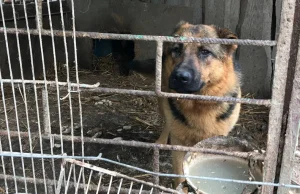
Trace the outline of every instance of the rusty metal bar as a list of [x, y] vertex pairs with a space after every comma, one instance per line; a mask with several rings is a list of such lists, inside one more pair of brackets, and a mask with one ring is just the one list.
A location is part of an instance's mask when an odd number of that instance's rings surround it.
[[227, 102], [233, 102], [245, 104], [250, 104], [267, 106], [267, 107], [271, 106], [271, 100], [254, 99], [240, 98], [227, 97], [211, 96], [200, 95], [188, 94], [184, 94], [172, 93], [162, 92], [156, 91], [158, 96], [163, 97], [182, 98], [191, 99], [208, 101]]
[[[265, 40], [260, 40], [238, 39], [230, 39], [208, 38], [203, 38], [183, 37], [161, 36], [142, 35], [122, 34], [104, 33], [90, 32], [76, 31], [75, 36], [79, 38], [105, 39], [126, 40], [130, 40], [153, 41], [176, 42], [186, 43], [185, 42], [203, 43], [208, 44], [234, 44], [241, 45], [264, 46], [275, 46], [277, 41]], [[19, 28], [17, 30], [13, 28], [6, 28], [7, 33], [15, 34], [18, 31], [19, 34], [26, 34], [28, 33], [26, 29]], [[53, 30], [54, 36], [64, 36], [63, 31], [59, 30]], [[47, 36], [51, 36], [51, 30], [42, 29], [41, 34]], [[74, 37], [73, 31], [65, 31], [65, 37]], [[33, 35], [39, 35], [38, 30], [34, 29], [30, 29], [29, 32]], [[4, 28], [2, 26], [0, 29], [0, 33], [4, 32]]]
[[[43, 25], [42, 4], [42, 0], [35, 0], [36, 22], [36, 30], [39, 40], [39, 44], [40, 48], [42, 70], [43, 74], [44, 82], [44, 86], [43, 91], [44, 93], [42, 101], [43, 105], [49, 106], [48, 90], [48, 86], [46, 83], [46, 72], [45, 57], [43, 48], [43, 44], [42, 35], [41, 33], [43, 29]], [[48, 115], [48, 117], [43, 119], [44, 125], [49, 127], [49, 131], [51, 132], [51, 126], [50, 115]], [[43, 154], [43, 146], [41, 138], [42, 134], [41, 130], [39, 130], [39, 137], [38, 135], [40, 142], [40, 153]], [[45, 176], [44, 160], [42, 158], [42, 167], [44, 180], [46, 179]], [[52, 169], [54, 177], [53, 177], [55, 180], [55, 168], [54, 161], [52, 158]], [[25, 31], [25, 35], [29, 36], [30, 32], [29, 33], [30, 29], [27, 25], [27, 29], [23, 30]], [[50, 145], [51, 153], [53, 153], [53, 149], [52, 140], [50, 140]], [[45, 183], [45, 194], [49, 193], [48, 192], [48, 191]], [[30, 48], [32, 46], [30, 42], [29, 43]], [[26, 11], [26, 10], [27, 9], [23, 10]], [[48, 124], [45, 123], [48, 122]], [[56, 184], [56, 182], [53, 183]], [[40, 129], [40, 125], [39, 128]]]
[[[153, 143], [149, 143], [134, 141], [115, 140], [111, 139], [93, 138], [88, 137], [84, 137], [82, 141], [81, 136], [73, 136], [74, 143], [75, 142], [81, 142], [83, 141], [87, 143], [95, 143], [113, 145], [117, 145], [134, 147], [145, 148], [157, 148], [161, 150], [167, 150], [184, 151], [199, 152], [215, 154], [225, 155], [238, 157], [247, 159], [251, 158], [259, 160], [263, 160], [264, 159], [264, 155], [256, 152], [231, 152], [219, 150], [202, 148], [191, 147], [175, 145], [157, 144]], [[55, 140], [59, 141], [61, 137], [66, 141], [70, 141], [72, 140], [72, 136], [64, 135], [62, 136], [58, 134], [54, 134], [50, 135], [42, 135], [42, 138], [47, 139], [53, 138], [53, 140]], [[18, 132], [14, 131], [10, 131], [10, 137], [14, 137], [18, 136]], [[20, 132], [20, 136], [23, 137], [27, 137], [29, 133], [25, 132]], [[0, 130], [0, 136], [7, 135], [7, 131], [3, 130]], [[31, 133], [32, 137], [37, 136], [39, 135], [36, 133]]]
[[271, 102], [271, 100], [258, 99], [240, 98], [225, 97], [211, 96], [199, 95], [189, 94], [185, 94], [169, 93], [158, 91], [160, 89], [156, 89], [156, 91], [151, 91], [133, 90], [127, 89], [107, 88], [96, 87], [90, 89], [82, 88], [81, 87], [80, 91], [95, 92], [111, 93], [126, 94], [135, 95], [156, 96], [172, 98], [182, 98], [200, 100], [208, 101], [227, 102], [234, 102], [246, 104], [252, 104], [266, 106], [270, 106]]
[[[253, 104], [257, 105], [270, 106], [271, 102], [271, 100], [258, 99], [240, 98], [225, 97], [211, 96], [199, 95], [189, 94], [185, 94], [169, 93], [163, 92], [156, 90], [156, 92], [152, 91], [134, 90], [129, 89], [107, 88], [99, 87], [100, 83], [97, 83], [92, 85], [88, 84], [79, 84], [80, 90], [75, 90], [72, 92], [80, 92], [78, 91], [87, 92], [91, 92], [112, 93], [123, 94], [136, 95], [155, 96], [157, 95], [161, 97], [176, 98], [184, 98], [191, 99], [208, 101], [229, 102], [233, 102], [247, 104]], [[31, 83], [40, 84], [44, 85], [45, 81], [38, 80], [35, 81], [31, 80], [24, 80], [24, 83], [27, 84]], [[48, 89], [55, 90], [56, 88], [56, 82], [54, 81], [47, 81], [46, 82], [49, 86], [54, 88], [50, 88]], [[59, 87], [67, 87], [68, 83], [66, 82], [58, 82]], [[70, 83], [71, 87], [76, 88], [78, 87], [78, 83]], [[11, 80], [5, 79], [3, 79], [3, 83], [11, 83]], [[13, 80], [14, 83], [22, 83], [22, 81], [20, 80]], [[58, 88], [61, 89], [63, 88]]]
[[[300, 125], [300, 70], [300, 42], [297, 56], [297, 60], [295, 70], [295, 74], [293, 82], [293, 86], [292, 90], [291, 99], [288, 118], [287, 128], [284, 147], [283, 155], [280, 172], [280, 183], [286, 184], [290, 184], [291, 182], [296, 148], [298, 144], [298, 140]], [[278, 191], [279, 194], [283, 194], [288, 193], [288, 189], [286, 188], [279, 188]]]
[[89, 88], [91, 89], [84, 88], [80, 88], [80, 91], [89, 92], [109, 93], [122, 94], [134, 95], [143, 96], [156, 96], [156, 93], [153, 91], [134, 90], [130, 89], [126, 89], [110, 88], [106, 88], [98, 87], [96, 88]]
[[[296, 0], [283, 0], [282, 3], [281, 19], [280, 24], [280, 32], [278, 38], [277, 45], [277, 49], [275, 61], [275, 67], [272, 91], [271, 110], [270, 108], [269, 119], [268, 136], [266, 156], [264, 163], [264, 170], [263, 182], [274, 182], [277, 162], [278, 156], [278, 152], [280, 136], [283, 110], [285, 91], [286, 82], [290, 49], [293, 27], [294, 15], [295, 9], [295, 5]], [[267, 194], [273, 194], [274, 186], [262, 186], [262, 193]]]

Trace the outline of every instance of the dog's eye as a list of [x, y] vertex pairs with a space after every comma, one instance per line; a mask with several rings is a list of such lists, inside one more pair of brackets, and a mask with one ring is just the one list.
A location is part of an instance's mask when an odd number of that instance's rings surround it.
[[172, 55], [173, 57], [177, 57], [181, 56], [181, 49], [178, 47], [173, 47], [172, 50]]
[[203, 49], [199, 49], [199, 55], [201, 58], [205, 58], [212, 54], [209, 50]]

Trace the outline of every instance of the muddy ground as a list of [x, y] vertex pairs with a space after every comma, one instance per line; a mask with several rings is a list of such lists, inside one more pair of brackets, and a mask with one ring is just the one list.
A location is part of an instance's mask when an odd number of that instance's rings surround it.
[[[60, 135], [60, 125], [65, 135], [71, 135], [71, 124], [73, 120], [74, 136], [81, 136], [98, 138], [130, 140], [152, 143], [157, 139], [161, 130], [162, 121], [157, 111], [157, 101], [155, 97], [150, 97], [90, 92], [82, 92], [81, 97], [83, 134], [81, 134], [78, 93], [70, 92], [71, 96], [67, 96], [67, 88], [60, 90], [60, 108], [61, 116], [59, 117], [57, 94], [55, 87], [48, 91], [51, 128], [51, 133]], [[37, 112], [34, 88], [28, 84], [25, 97], [22, 86], [15, 85], [15, 90], [17, 110], [14, 106], [14, 99], [12, 94], [11, 85], [4, 85], [6, 115], [4, 110], [2, 94], [0, 101], [0, 125], [2, 131], [8, 128], [12, 131], [17, 131], [19, 126], [19, 131], [38, 133], [40, 128], [44, 134], [42, 92], [42, 85], [38, 85], [37, 94], [39, 115]], [[93, 84], [99, 82], [101, 87], [147, 90], [154, 90], [154, 80], [135, 73], [127, 77], [119, 76], [118, 69], [109, 58], [101, 58], [96, 63], [100, 70], [91, 71], [79, 70], [80, 83]], [[268, 108], [260, 106], [242, 105], [242, 112], [238, 123], [231, 134], [255, 143], [260, 149], [265, 150], [267, 136]], [[84, 156], [96, 156], [101, 152], [103, 157], [152, 171], [152, 160], [153, 150], [149, 149], [91, 143], [84, 143]], [[30, 139], [26, 137], [21, 138], [22, 151], [40, 153], [59, 154], [63, 152], [69, 155], [74, 151], [75, 155], [82, 155], [82, 143], [75, 143], [73, 147], [71, 142], [66, 140], [63, 144], [59, 141], [54, 141], [52, 150], [48, 139], [41, 141], [38, 135], [33, 135]], [[23, 168], [27, 177], [33, 177], [32, 159], [24, 159], [24, 169], [20, 158], [14, 158], [14, 169], [10, 157], [4, 157], [0, 165], [0, 173], [3, 174], [3, 168], [7, 175], [13, 175], [14, 171], [16, 175], [23, 176]], [[146, 181], [154, 182], [151, 175], [101, 161], [89, 161], [89, 163], [114, 171]], [[53, 179], [53, 167], [51, 159], [44, 159], [44, 167], [41, 158], [33, 159], [35, 178], [43, 179], [43, 170], [47, 179]], [[160, 172], [171, 173], [171, 160], [169, 151], [160, 151]], [[11, 150], [17, 152], [21, 151], [18, 137], [11, 137]], [[1, 135], [2, 151], [10, 151], [9, 140], [6, 135]], [[54, 159], [55, 178], [59, 178], [61, 159]], [[59, 81], [66, 81], [65, 67], [61, 65], [58, 72]], [[170, 187], [172, 182], [171, 178], [160, 178], [160, 184], [166, 187]], [[99, 178], [99, 173], [92, 173], [91, 185], [97, 186]], [[70, 81], [76, 82], [76, 76], [74, 66], [70, 72]], [[102, 185], [109, 186], [110, 176], [103, 176]], [[15, 192], [15, 188], [11, 178], [8, 182], [9, 192]], [[18, 192], [25, 191], [24, 182], [18, 182]], [[47, 80], [55, 80], [54, 72], [49, 71], [47, 75]], [[130, 182], [123, 180], [122, 188], [130, 188]], [[118, 187], [120, 179], [112, 179], [113, 187]], [[0, 194], [5, 188], [5, 183], [0, 180]], [[85, 181], [87, 184], [90, 171], [85, 170]], [[28, 192], [33, 192], [33, 185], [28, 183]], [[37, 190], [44, 192], [44, 186], [39, 184]], [[135, 183], [132, 188], [139, 189], [141, 185]], [[252, 98], [251, 94], [244, 94], [244, 96]], [[26, 117], [26, 107], [27, 103], [28, 117]], [[79, 167], [75, 173], [79, 176]], [[72, 121], [70, 111], [74, 117]], [[9, 123], [5, 121], [7, 116]]]

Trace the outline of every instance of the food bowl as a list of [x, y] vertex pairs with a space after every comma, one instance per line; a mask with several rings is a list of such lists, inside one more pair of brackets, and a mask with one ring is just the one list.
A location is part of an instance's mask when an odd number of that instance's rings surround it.
[[[223, 155], [194, 152], [188, 152], [185, 157], [183, 164], [184, 175], [217, 178], [250, 181], [262, 181], [262, 161], [257, 161], [254, 166], [249, 165], [249, 160], [233, 156], [229, 156]], [[238, 183], [234, 182], [226, 182], [218, 180], [210, 180], [187, 178], [186, 181], [188, 185], [194, 189], [197, 193], [210, 194], [232, 194], [251, 193], [256, 189], [258, 185]], [[218, 136], [204, 140], [195, 145], [195, 147], [204, 148], [210, 148], [227, 151], [234, 151], [245, 152], [254, 151], [255, 147], [247, 142], [231, 137]]]

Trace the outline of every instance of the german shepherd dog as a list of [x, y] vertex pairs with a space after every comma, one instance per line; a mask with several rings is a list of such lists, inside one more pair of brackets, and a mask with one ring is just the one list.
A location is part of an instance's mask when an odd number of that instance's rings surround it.
[[[163, 54], [162, 90], [166, 92], [195, 94], [224, 97], [241, 97], [241, 75], [239, 65], [235, 62], [234, 55], [238, 45], [203, 44], [199, 43], [165, 43]], [[164, 125], [162, 133], [156, 143], [167, 144], [169, 136], [171, 145], [193, 146], [201, 140], [215, 136], [227, 136], [238, 120], [240, 111], [240, 103], [212, 102], [187, 99], [159, 98], [159, 105], [160, 111], [164, 118]], [[237, 39], [237, 36], [227, 29], [221, 28], [211, 25], [193, 25], [186, 22], [180, 22], [176, 27], [173, 36], [178, 37], [216, 38], [231, 39]], [[155, 60], [147, 60], [145, 61], [133, 61], [129, 63], [127, 68], [141, 72], [142, 69], [155, 70]], [[173, 169], [175, 174], [183, 174], [182, 164], [186, 152], [172, 151], [172, 157]], [[175, 187], [185, 179], [179, 178], [175, 180]], [[153, 66], [149, 67], [150, 63]]]

